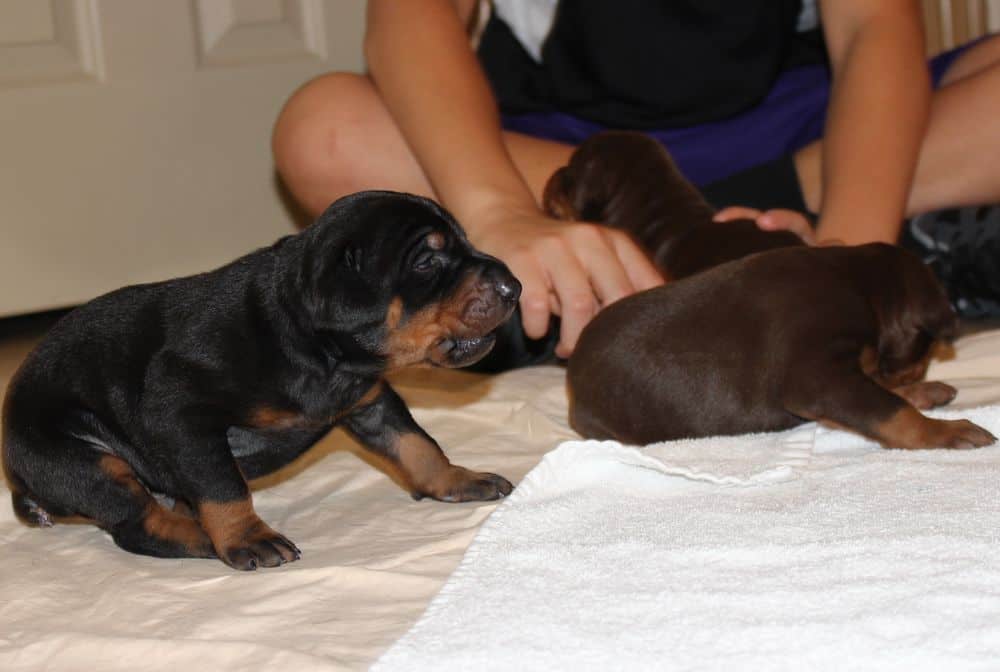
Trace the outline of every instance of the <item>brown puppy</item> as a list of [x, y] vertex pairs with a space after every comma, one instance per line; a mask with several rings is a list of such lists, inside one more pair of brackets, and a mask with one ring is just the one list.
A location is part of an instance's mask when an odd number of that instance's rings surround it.
[[984, 446], [996, 440], [989, 432], [969, 422], [928, 419], [915, 409], [942, 405], [954, 399], [955, 389], [938, 382], [922, 382], [934, 342], [952, 338], [958, 321], [939, 284], [928, 269], [911, 254], [890, 245], [808, 248], [782, 234], [763, 233], [751, 222], [712, 224], [712, 209], [680, 175], [664, 151], [634, 134], [616, 133], [597, 136], [580, 147], [568, 166], [554, 174], [546, 192], [547, 208], [564, 217], [603, 222], [632, 232], [669, 276], [689, 278], [629, 297], [606, 308], [585, 328], [568, 366], [572, 426], [584, 436], [642, 444], [677, 438], [781, 430], [813, 419], [855, 431], [890, 447], [911, 448]]
[[670, 279], [678, 279], [754, 252], [788, 246], [801, 246], [804, 242], [796, 235], [788, 231], [764, 232], [750, 219], [713, 223], [714, 211], [692, 184], [686, 181], [660, 143], [641, 133], [609, 130], [592, 136], [574, 152], [568, 165], [557, 170], [547, 183], [543, 199], [545, 209], [557, 218], [598, 222], [627, 231], [648, 251], [659, 268]]

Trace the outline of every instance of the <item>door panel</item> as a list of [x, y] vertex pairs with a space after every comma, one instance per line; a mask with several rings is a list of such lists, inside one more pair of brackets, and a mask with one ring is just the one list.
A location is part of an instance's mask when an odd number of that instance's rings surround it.
[[3, 0], [0, 11], [0, 316], [73, 305], [120, 286], [208, 270], [295, 229], [279, 197], [269, 147], [271, 127], [285, 98], [306, 79], [329, 70], [360, 71], [364, 4], [359, 0], [196, 0], [192, 2], [145, 0]]

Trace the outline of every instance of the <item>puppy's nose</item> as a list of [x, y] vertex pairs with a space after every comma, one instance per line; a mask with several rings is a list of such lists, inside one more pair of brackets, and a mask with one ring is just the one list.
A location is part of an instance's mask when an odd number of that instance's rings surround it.
[[505, 265], [494, 260], [489, 260], [493, 263], [487, 264], [481, 271], [481, 282], [487, 283], [489, 288], [503, 301], [513, 303], [519, 298], [522, 288], [520, 283], [510, 272]]
[[497, 292], [502, 299], [514, 302], [519, 298], [521, 290], [521, 283], [512, 276], [508, 278], [499, 280], [495, 286]]

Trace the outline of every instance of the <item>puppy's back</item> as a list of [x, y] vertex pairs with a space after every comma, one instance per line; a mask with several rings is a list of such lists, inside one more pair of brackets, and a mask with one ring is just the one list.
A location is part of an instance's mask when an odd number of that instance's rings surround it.
[[846, 324], [848, 338], [874, 338], [876, 326], [868, 301], [843, 262], [860, 254], [850, 248], [789, 248], [758, 253], [627, 298], [608, 306], [585, 328], [568, 365], [572, 426], [585, 437], [610, 438], [640, 444], [687, 437], [780, 430], [802, 422], [782, 409], [781, 390], [792, 369], [812, 356]]

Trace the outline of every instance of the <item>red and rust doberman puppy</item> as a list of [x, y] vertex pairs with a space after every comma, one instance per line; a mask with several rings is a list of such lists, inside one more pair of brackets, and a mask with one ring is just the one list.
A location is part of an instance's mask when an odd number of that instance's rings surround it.
[[452, 465], [436, 443], [418, 425], [383, 376], [392, 369], [423, 364], [452, 367], [472, 364], [492, 348], [495, 329], [513, 313], [521, 287], [502, 262], [474, 250], [451, 215], [427, 199], [391, 192], [364, 192], [338, 200], [309, 228], [206, 274], [116, 290], [73, 311], [60, 321], [26, 359], [9, 386], [3, 417], [3, 460], [17, 516], [28, 525], [47, 526], [64, 519], [81, 517], [105, 529], [119, 546], [135, 553], [167, 557], [216, 557], [237, 570], [276, 566], [299, 558], [297, 546], [263, 522], [254, 511], [247, 481], [274, 471], [298, 457], [335, 426], [341, 426], [400, 477], [415, 498], [428, 497], [445, 501], [488, 500], [507, 495], [513, 487], [505, 478]]
[[915, 256], [892, 245], [807, 247], [793, 234], [760, 231], [751, 220], [714, 224], [712, 209], [680, 174], [664, 149], [656, 142], [636, 133], [608, 132], [590, 138], [552, 178], [546, 188], [546, 209], [560, 217], [602, 222], [631, 232], [673, 282], [608, 305], [584, 330], [568, 365], [572, 426], [584, 436], [642, 444], [677, 438], [780, 430], [813, 420], [852, 430], [892, 448], [966, 448], [994, 443], [992, 434], [966, 420], [930, 420], [917, 410], [949, 403], [956, 390], [941, 382], [922, 382], [934, 343], [952, 339], [958, 320], [937, 280]]

